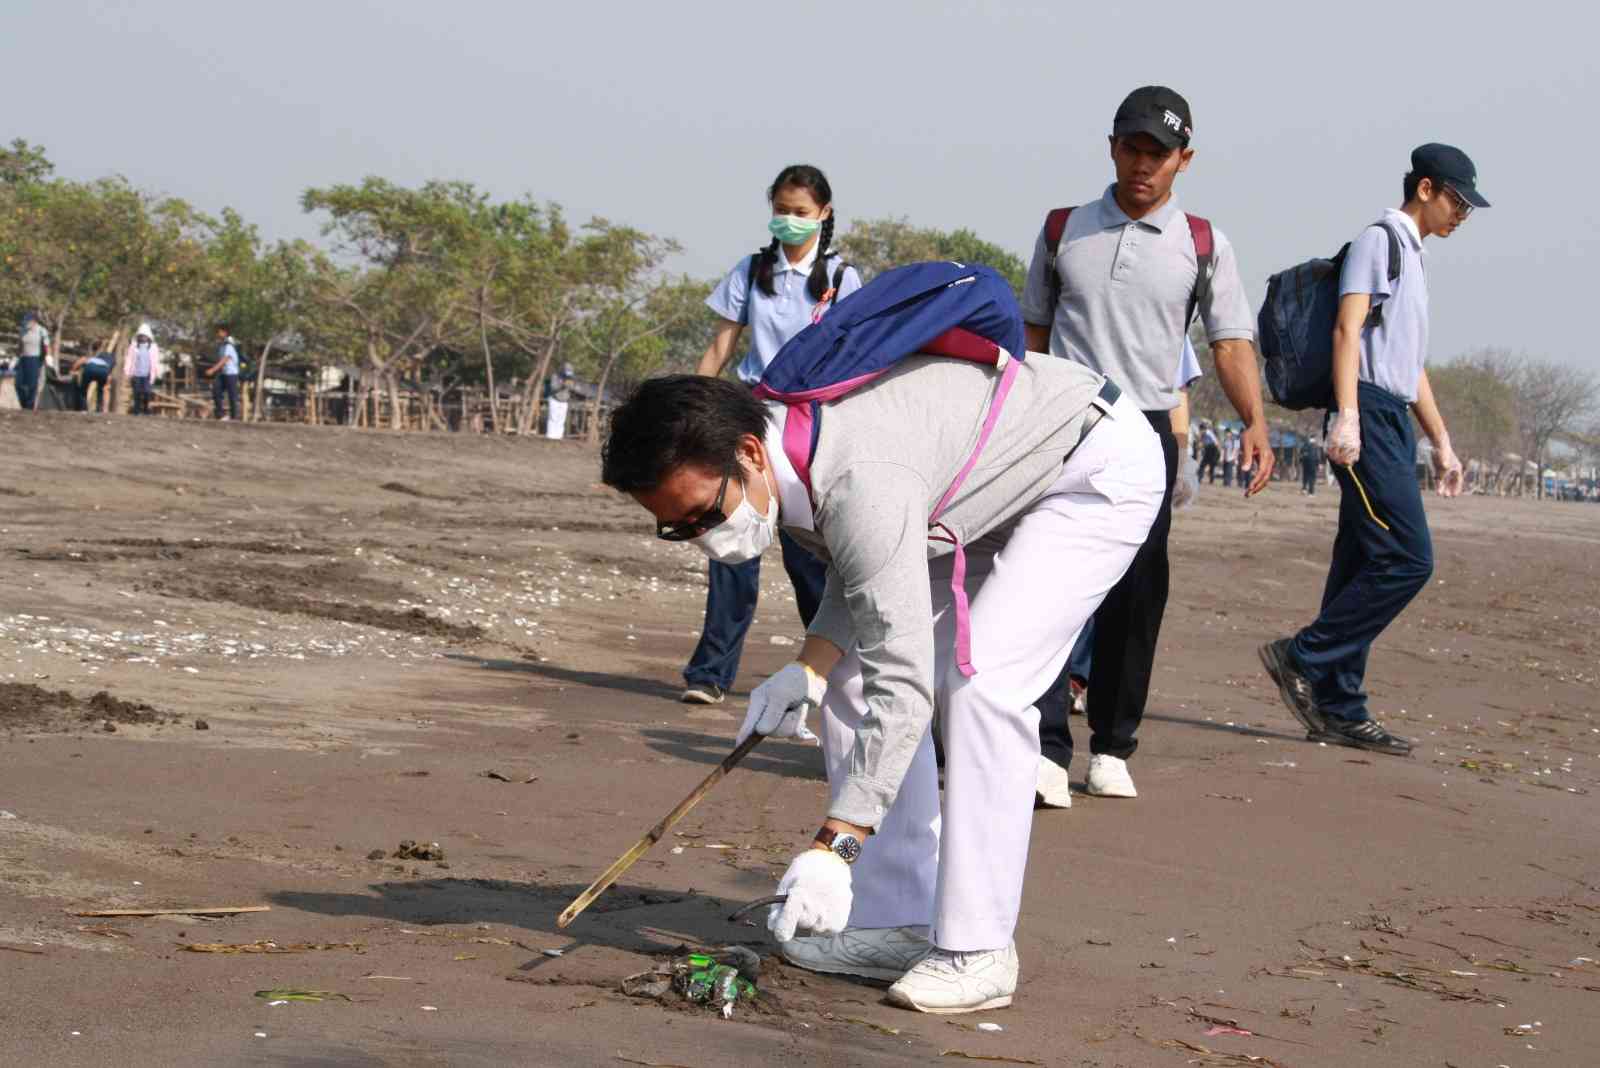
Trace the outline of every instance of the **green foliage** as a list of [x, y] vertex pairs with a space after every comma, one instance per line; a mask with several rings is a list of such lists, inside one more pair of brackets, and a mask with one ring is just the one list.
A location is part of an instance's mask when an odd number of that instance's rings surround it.
[[857, 221], [837, 244], [847, 260], [856, 266], [865, 281], [891, 267], [925, 260], [955, 260], [959, 262], [984, 264], [998, 271], [1010, 284], [1014, 292], [1020, 296], [1026, 277], [1027, 264], [1018, 256], [999, 246], [983, 240], [970, 230], [962, 229], [948, 232], [930, 228], [918, 228], [902, 217]]

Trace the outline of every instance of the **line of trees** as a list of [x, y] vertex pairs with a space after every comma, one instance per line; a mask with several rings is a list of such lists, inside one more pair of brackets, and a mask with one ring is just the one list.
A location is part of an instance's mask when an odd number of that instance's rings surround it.
[[[372, 176], [358, 183], [306, 189], [300, 207], [322, 220], [322, 242], [264, 241], [255, 226], [230, 209], [212, 217], [180, 199], [141, 191], [117, 176], [82, 182], [58, 178], [44, 150], [19, 138], [0, 154], [0, 310], [36, 309], [55, 337], [99, 346], [142, 319], [153, 322], [167, 348], [208, 351], [213, 323], [229, 322], [253, 366], [257, 418], [269, 368], [308, 361], [354, 369], [359, 389], [346, 417], [354, 422], [380, 391], [397, 427], [402, 388], [422, 395], [428, 425], [444, 428], [443, 400], [461, 387], [483, 387], [489, 400], [488, 426], [498, 431], [529, 433], [541, 387], [555, 365], [570, 362], [594, 385], [589, 434], [599, 434], [597, 411], [608, 391], [665, 370], [692, 370], [710, 338], [715, 321], [703, 302], [714, 282], [671, 272], [667, 266], [681, 248], [670, 238], [598, 218], [572, 226], [558, 205], [529, 197], [499, 202], [467, 182], [433, 182], [409, 189]], [[1459, 455], [1499, 481], [1529, 460], [1542, 471], [1556, 446], [1600, 464], [1600, 379], [1591, 371], [1485, 348], [1429, 368]], [[1027, 265], [1019, 256], [968, 231], [919, 228], [902, 217], [857, 221], [838, 239], [839, 250], [868, 278], [897, 264], [937, 258], [989, 264], [1021, 292]], [[1208, 374], [1190, 396], [1196, 417], [1225, 418], [1230, 414], [1202, 342], [1198, 345]], [[1316, 434], [1321, 413], [1272, 411], [1274, 424]]]

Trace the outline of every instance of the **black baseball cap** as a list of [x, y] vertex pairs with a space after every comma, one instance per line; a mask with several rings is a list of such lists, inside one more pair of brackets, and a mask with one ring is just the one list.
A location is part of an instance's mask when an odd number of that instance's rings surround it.
[[1476, 169], [1470, 158], [1461, 150], [1453, 146], [1437, 143], [1428, 143], [1416, 148], [1411, 155], [1411, 170], [1419, 176], [1446, 183], [1475, 207], [1483, 208], [1490, 207], [1489, 203], [1476, 188]]
[[1163, 86], [1145, 86], [1135, 90], [1126, 97], [1115, 113], [1112, 134], [1119, 137], [1142, 133], [1149, 134], [1168, 149], [1186, 147], [1193, 133], [1191, 113], [1187, 101], [1175, 91]]

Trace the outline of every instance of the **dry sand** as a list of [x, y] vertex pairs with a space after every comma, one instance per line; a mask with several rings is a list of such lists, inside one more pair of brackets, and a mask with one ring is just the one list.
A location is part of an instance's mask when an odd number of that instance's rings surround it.
[[[0, 1063], [11, 1065], [670, 1065], [963, 1063], [948, 1051], [1050, 1065], [1590, 1065], [1600, 1044], [1600, 668], [1600, 508], [1486, 500], [1430, 501], [1439, 559], [1435, 583], [1376, 647], [1369, 678], [1382, 718], [1421, 741], [1411, 760], [1306, 744], [1255, 663], [1256, 645], [1304, 621], [1320, 593], [1337, 496], [1278, 485], [1256, 502], [1212, 488], [1174, 527], [1174, 595], [1135, 771], [1142, 797], [1038, 814], [1019, 941], [1024, 978], [1014, 1009], [951, 1020], [893, 1010], [876, 986], [768, 968], [776, 1008], [723, 1020], [624, 997], [617, 983], [682, 944], [761, 943], [763, 931], [724, 921], [734, 904], [762, 895], [815, 828], [825, 796], [815, 749], [769, 743], [568, 932], [553, 926], [559, 909], [728, 751], [742, 702], [694, 710], [674, 700], [703, 602], [703, 563], [693, 550], [655, 542], [645, 515], [596, 486], [596, 454], [576, 444], [0, 413], [0, 553]], [[793, 655], [794, 604], [771, 566], [739, 691]], [[77, 909], [263, 904], [272, 911], [225, 918], [78, 919]], [[272, 1006], [253, 992], [281, 986], [336, 991], [351, 999]], [[197, 954], [187, 944], [332, 945], [278, 953]], [[403, 838], [441, 845], [445, 861], [384, 859]]]

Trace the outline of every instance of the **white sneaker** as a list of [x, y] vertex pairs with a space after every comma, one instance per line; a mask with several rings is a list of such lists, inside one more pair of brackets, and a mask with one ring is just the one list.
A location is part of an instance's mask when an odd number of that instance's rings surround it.
[[1087, 792], [1094, 796], [1118, 798], [1136, 798], [1138, 794], [1127, 768], [1126, 760], [1104, 754], [1098, 754], [1091, 757], [1087, 782]]
[[1049, 808], [1070, 809], [1072, 805], [1069, 777], [1067, 771], [1048, 758], [1040, 755], [1036, 775], [1036, 798], [1039, 804]]
[[889, 928], [847, 928], [835, 935], [798, 937], [779, 944], [779, 951], [786, 961], [798, 967], [819, 973], [852, 975], [892, 982], [904, 976], [932, 949], [924, 927], [906, 926]]
[[988, 1010], [1011, 1005], [1018, 978], [1018, 959], [1014, 943], [1001, 950], [957, 953], [936, 948], [888, 989], [887, 998], [892, 1004], [926, 1013], [949, 1014]]

